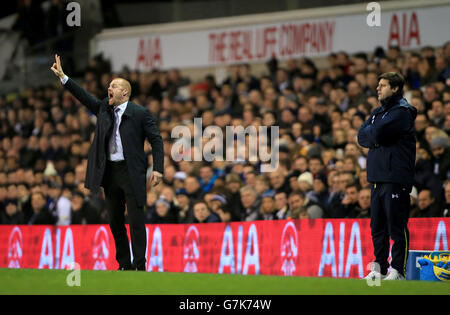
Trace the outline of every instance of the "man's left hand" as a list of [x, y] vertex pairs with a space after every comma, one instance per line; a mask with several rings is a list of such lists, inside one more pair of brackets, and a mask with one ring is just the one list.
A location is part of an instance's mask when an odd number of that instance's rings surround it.
[[158, 184], [162, 182], [163, 175], [159, 172], [158, 171], [154, 171], [153, 170], [152, 175], [150, 182], [151, 182], [153, 186], [157, 186]]

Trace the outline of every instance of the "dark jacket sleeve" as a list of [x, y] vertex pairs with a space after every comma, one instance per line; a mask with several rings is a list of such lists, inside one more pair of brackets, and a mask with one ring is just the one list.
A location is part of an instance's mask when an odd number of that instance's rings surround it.
[[73, 96], [84, 105], [93, 113], [96, 115], [98, 114], [102, 101], [97, 99], [91, 95], [73, 80], [69, 77], [68, 80], [64, 85], [65, 88], [70, 91]]
[[363, 123], [358, 132], [358, 142], [362, 147], [367, 148], [372, 148], [375, 146], [375, 142], [373, 140], [373, 127], [371, 123], [370, 123], [372, 118], [370, 117], [368, 120]]
[[383, 144], [391, 142], [400, 135], [407, 132], [412, 127], [412, 117], [408, 109], [400, 107], [384, 113], [378, 113], [378, 115], [386, 115], [380, 119], [376, 119], [372, 124], [372, 115], [360, 128], [358, 132], [358, 141], [361, 146], [368, 148], [373, 148], [377, 145]]
[[145, 108], [144, 112], [143, 127], [146, 135], [150, 143], [152, 148], [153, 160], [153, 170], [159, 172], [163, 175], [164, 169], [164, 151], [162, 138], [159, 131], [155, 120], [149, 111]]
[[408, 109], [400, 107], [396, 109], [388, 112], [387, 112], [386, 116], [382, 119], [377, 120], [374, 124], [374, 130], [373, 135], [375, 143], [380, 144], [391, 142], [400, 135], [406, 133], [411, 127], [411, 121], [412, 117]]

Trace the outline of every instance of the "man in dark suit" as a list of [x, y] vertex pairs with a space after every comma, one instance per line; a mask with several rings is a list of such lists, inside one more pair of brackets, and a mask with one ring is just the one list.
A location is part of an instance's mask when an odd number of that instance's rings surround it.
[[[116, 251], [116, 259], [119, 264], [119, 270], [128, 270], [132, 269], [145, 270], [146, 234], [144, 215], [144, 207], [146, 200], [146, 182], [147, 160], [144, 150], [144, 141], [147, 137], [152, 148], [154, 162], [151, 182], [155, 187], [162, 181], [164, 153], [162, 140], [154, 118], [146, 108], [129, 101], [131, 93], [130, 83], [125, 79], [117, 78], [112, 81], [108, 89], [108, 97], [103, 100], [98, 100], [88, 93], [74, 81], [67, 77], [62, 70], [60, 57], [55, 54], [55, 62], [51, 69], [61, 80], [62, 84], [84, 105], [97, 116], [97, 121], [94, 138], [89, 151], [85, 186], [94, 193], [98, 191], [101, 185], [104, 189], [110, 218], [110, 228], [115, 241]], [[130, 222], [130, 232], [133, 255], [133, 265], [130, 258], [129, 242], [125, 227], [125, 202], [127, 206], [128, 217]]]

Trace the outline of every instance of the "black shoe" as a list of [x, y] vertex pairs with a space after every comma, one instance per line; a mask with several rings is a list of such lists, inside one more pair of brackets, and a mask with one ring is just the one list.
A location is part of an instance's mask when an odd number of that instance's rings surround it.
[[132, 264], [132, 270], [141, 271], [145, 271], [145, 264], [143, 265], [136, 265]]
[[132, 270], [131, 266], [119, 266], [118, 271], [123, 271]]

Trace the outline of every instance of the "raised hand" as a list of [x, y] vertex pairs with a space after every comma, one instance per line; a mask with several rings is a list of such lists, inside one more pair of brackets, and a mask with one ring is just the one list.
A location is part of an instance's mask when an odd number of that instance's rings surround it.
[[55, 56], [55, 64], [54, 62], [51, 68], [50, 68], [55, 74], [57, 76], [61, 79], [64, 78], [65, 75], [62, 69], [61, 65], [60, 56], [59, 57], [56, 53]]

